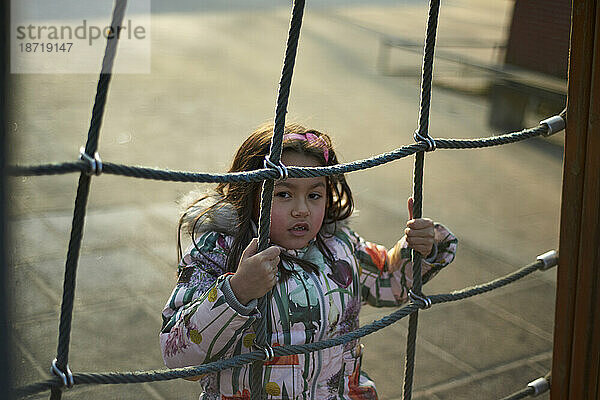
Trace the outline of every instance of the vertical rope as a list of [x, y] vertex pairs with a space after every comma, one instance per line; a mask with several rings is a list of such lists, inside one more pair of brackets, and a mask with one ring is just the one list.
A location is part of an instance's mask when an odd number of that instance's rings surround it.
[[[279, 164], [281, 158], [283, 138], [285, 127], [285, 122], [292, 78], [303, 16], [305, 0], [296, 0], [293, 7], [286, 47], [284, 63], [281, 76], [277, 101], [273, 136], [271, 142], [269, 158], [272, 163]], [[274, 180], [265, 180], [262, 187], [259, 225], [258, 252], [267, 248], [270, 229], [270, 221], [271, 207], [274, 185]], [[262, 316], [256, 325], [256, 343], [260, 346], [265, 345], [267, 340], [267, 314], [271, 298], [271, 291], [259, 299], [258, 306]], [[266, 397], [263, 392], [264, 386], [262, 377], [263, 371], [263, 361], [256, 361], [251, 366], [251, 388], [252, 400], [261, 400]]]
[[[429, 138], [428, 128], [433, 68], [433, 61], [437, 26], [440, 4], [440, 0], [430, 0], [423, 63], [418, 134], [423, 138]], [[418, 310], [409, 316], [409, 320], [403, 392], [403, 399], [408, 400], [412, 399], [412, 389], [418, 320]], [[424, 153], [419, 151], [415, 156], [413, 195], [414, 202], [413, 213], [414, 218], [422, 218], [422, 197]], [[420, 295], [422, 286], [421, 265], [422, 258], [419, 252], [412, 250], [413, 272], [413, 291]]]
[[[87, 202], [91, 178], [87, 173], [82, 172], [80, 176], [75, 203], [71, 232], [66, 261], [65, 270], [59, 329], [59, 336], [57, 352], [57, 367], [64, 372], [68, 364], [69, 349], [73, 307], [76, 279], [76, 273], [80, 250]], [[118, 36], [114, 35], [108, 39], [97, 89], [88, 136], [85, 148], [86, 154], [92, 155], [97, 151], [99, 134], [105, 107], [108, 89], [118, 41]], [[112, 30], [121, 25], [128, 0], [116, 0], [111, 23]], [[62, 395], [62, 388], [53, 388], [51, 392], [51, 400], [59, 400]]]

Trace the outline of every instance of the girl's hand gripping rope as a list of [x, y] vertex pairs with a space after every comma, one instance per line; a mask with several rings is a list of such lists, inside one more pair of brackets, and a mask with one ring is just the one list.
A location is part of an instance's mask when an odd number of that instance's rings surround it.
[[423, 257], [427, 257], [431, 252], [433, 247], [435, 231], [434, 230], [434, 224], [432, 220], [428, 218], [423, 218], [413, 219], [413, 209], [414, 201], [411, 196], [408, 200], [409, 221], [407, 221], [407, 227], [405, 230], [406, 240], [409, 247], [419, 252]]
[[401, 240], [397, 242], [393, 249], [388, 252], [389, 262], [388, 270], [392, 272], [400, 268], [402, 264], [401, 257], [401, 249], [404, 240], [409, 247], [420, 253], [425, 258], [429, 256], [433, 249], [435, 233], [434, 224], [432, 220], [428, 218], [423, 218], [413, 219], [413, 211], [414, 201], [412, 197], [408, 199], [408, 206], [409, 220], [406, 224], [405, 235]]
[[262, 251], [257, 253], [258, 247], [258, 239], [254, 238], [243, 252], [236, 272], [230, 279], [230, 285], [237, 299], [243, 304], [248, 304], [251, 300], [262, 297], [276, 284], [278, 265], [280, 261], [280, 250], [277, 246], [272, 246]]

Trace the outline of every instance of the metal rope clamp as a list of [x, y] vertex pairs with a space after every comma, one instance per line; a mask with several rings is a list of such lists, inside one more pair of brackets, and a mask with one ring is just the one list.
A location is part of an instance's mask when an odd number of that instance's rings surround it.
[[430, 298], [424, 295], [416, 294], [411, 288], [408, 293], [408, 297], [409, 297], [411, 301], [419, 306], [419, 308], [426, 309], [430, 308], [432, 306], [432, 302]]
[[558, 252], [555, 250], [551, 250], [537, 257], [537, 261], [541, 261], [543, 262], [543, 266], [539, 267], [539, 270], [545, 271], [557, 265], [558, 263]]
[[535, 397], [549, 390], [550, 388], [550, 384], [548, 380], [544, 377], [541, 377], [529, 383], [527, 386], [533, 388], [535, 392], [530, 396]]
[[51, 373], [61, 378], [63, 385], [64, 386], [68, 388], [72, 388], [74, 384], [74, 379], [71, 371], [68, 365], [68, 363], [65, 368], [66, 372], [61, 371], [58, 367], [57, 363], [57, 359], [56, 358], [52, 361], [51, 372]]
[[254, 347], [264, 352], [265, 356], [265, 357], [264, 361], [268, 362], [273, 360], [275, 357], [274, 352], [271, 346], [267, 344], [263, 346], [260, 345], [255, 342]]
[[539, 125], [546, 125], [548, 128], [547, 132], [542, 134], [543, 136], [547, 137], [564, 129], [566, 124], [564, 119], [560, 115], [556, 115], [541, 121], [540, 121]]
[[85, 148], [81, 146], [80, 151], [79, 159], [85, 161], [89, 164], [89, 170], [87, 173], [88, 176], [94, 175], [99, 176], [102, 172], [102, 162], [98, 152], [95, 153], [93, 158], [85, 152]]
[[432, 151], [436, 150], [436, 144], [435, 140], [428, 135], [424, 136], [420, 135], [418, 131], [415, 131], [413, 137], [416, 142], [422, 142], [426, 143], [428, 147], [427, 147], [426, 151]]
[[279, 174], [279, 177], [275, 178], [278, 180], [284, 180], [288, 178], [288, 170], [286, 166], [280, 161], [279, 160], [279, 165], [278, 165], [271, 161], [269, 157], [265, 155], [264, 162], [264, 168], [268, 169], [272, 169], [276, 170]]

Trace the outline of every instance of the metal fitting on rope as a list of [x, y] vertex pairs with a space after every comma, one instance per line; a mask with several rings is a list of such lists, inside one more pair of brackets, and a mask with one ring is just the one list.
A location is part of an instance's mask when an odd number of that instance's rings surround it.
[[267, 168], [275, 169], [279, 174], [278, 180], [283, 180], [287, 179], [288, 175], [288, 171], [286, 166], [280, 161], [279, 160], [279, 165], [276, 164], [272, 162], [268, 156], [265, 156], [264, 163], [264, 167]]
[[264, 352], [266, 358], [263, 360], [268, 362], [273, 360], [275, 356], [272, 348], [270, 345], [266, 344], [263, 346], [254, 343], [254, 347]]
[[544, 377], [541, 377], [529, 383], [527, 386], [534, 389], [534, 393], [530, 396], [535, 397], [549, 390], [550, 388], [550, 384], [548, 380]]
[[68, 365], [65, 368], [66, 372], [61, 371], [58, 367], [57, 363], [57, 359], [56, 358], [52, 361], [51, 372], [51, 373], [59, 377], [62, 381], [64, 386], [68, 388], [72, 388], [74, 384], [74, 381], [72, 373]]
[[420, 135], [418, 131], [415, 131], [413, 137], [416, 142], [424, 142], [426, 143], [428, 147], [427, 147], [426, 151], [434, 151], [436, 148], [436, 143], [434, 139], [430, 137], [428, 136], [430, 135], [424, 136]]
[[564, 119], [560, 115], [556, 115], [541, 121], [540, 120], [540, 125], [544, 124], [548, 127], [548, 131], [542, 135], [547, 137], [564, 129], [566, 124]]
[[420, 308], [424, 309], [428, 309], [432, 306], [432, 302], [431, 299], [426, 296], [421, 294], [416, 294], [411, 288], [408, 293], [408, 296], [413, 303], [417, 304]]
[[79, 159], [85, 161], [89, 164], [89, 170], [87, 173], [89, 176], [94, 175], [99, 176], [102, 172], [102, 162], [98, 152], [95, 153], [93, 158], [85, 152], [85, 148], [81, 146], [80, 151]]
[[543, 271], [547, 270], [557, 265], [558, 263], [558, 252], [555, 250], [551, 250], [539, 256], [538, 256], [536, 260], [538, 261], [542, 261], [544, 265], [542, 267], [538, 268]]

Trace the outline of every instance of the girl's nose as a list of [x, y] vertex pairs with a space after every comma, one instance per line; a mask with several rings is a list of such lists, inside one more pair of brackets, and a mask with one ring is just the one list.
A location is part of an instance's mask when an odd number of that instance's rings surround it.
[[309, 215], [309, 211], [307, 210], [293, 210], [292, 212], [292, 216], [295, 217], [304, 217]]
[[304, 202], [300, 202], [293, 208], [292, 212], [292, 216], [297, 217], [303, 217], [307, 216], [311, 213], [310, 212], [308, 208]]

